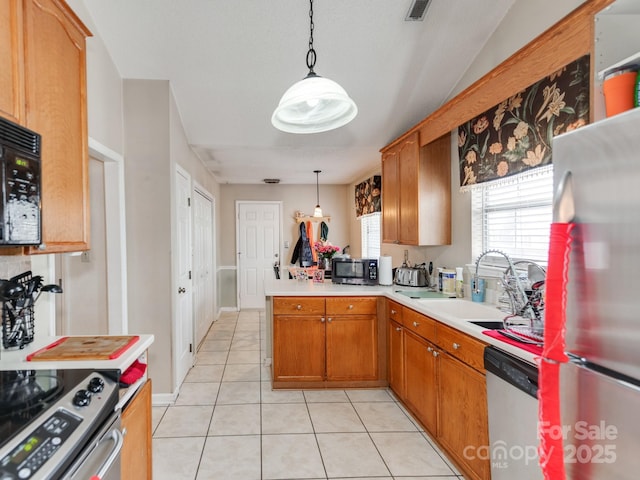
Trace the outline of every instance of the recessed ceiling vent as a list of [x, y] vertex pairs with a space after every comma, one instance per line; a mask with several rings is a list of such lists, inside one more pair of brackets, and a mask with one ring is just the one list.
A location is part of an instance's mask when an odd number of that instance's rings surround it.
[[426, 14], [428, 7], [432, 0], [414, 0], [404, 21], [422, 21]]
[[266, 184], [276, 184], [280, 183], [280, 179], [276, 178], [266, 178], [262, 181]]

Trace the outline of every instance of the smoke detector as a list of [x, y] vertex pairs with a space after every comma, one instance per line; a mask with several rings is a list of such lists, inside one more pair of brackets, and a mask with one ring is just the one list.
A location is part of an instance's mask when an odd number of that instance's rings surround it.
[[276, 184], [280, 183], [280, 179], [276, 178], [266, 178], [262, 181], [266, 184]]
[[410, 7], [407, 15], [404, 21], [420, 21], [424, 20], [427, 10], [432, 0], [414, 0]]

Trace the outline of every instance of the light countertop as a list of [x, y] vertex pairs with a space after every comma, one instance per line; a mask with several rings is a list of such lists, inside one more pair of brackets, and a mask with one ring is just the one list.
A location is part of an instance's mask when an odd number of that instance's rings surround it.
[[155, 339], [153, 335], [148, 334], [146, 335], [140, 335], [136, 342], [134, 343], [117, 358], [112, 360], [85, 360], [41, 361], [27, 361], [26, 357], [30, 354], [49, 345], [62, 337], [56, 336], [36, 338], [33, 342], [29, 344], [22, 349], [0, 349], [0, 369], [5, 370], [33, 370], [56, 369], [92, 369], [96, 370], [115, 369], [124, 371], [150, 347]]
[[[492, 345], [529, 363], [537, 365], [538, 361], [538, 356], [520, 348], [490, 337], [482, 333], [486, 328], [470, 323], [468, 319], [481, 320], [503, 320], [506, 314], [490, 304], [473, 302], [469, 299], [415, 299], [399, 293], [397, 291], [424, 291], [424, 288], [405, 287], [396, 285], [388, 286], [366, 286], [334, 284], [330, 282], [314, 283], [310, 280], [305, 282], [287, 279], [281, 280], [270, 279], [265, 282], [265, 293], [266, 297], [289, 296], [383, 296], [463, 332], [485, 343]], [[465, 318], [461, 318], [461, 311]]]

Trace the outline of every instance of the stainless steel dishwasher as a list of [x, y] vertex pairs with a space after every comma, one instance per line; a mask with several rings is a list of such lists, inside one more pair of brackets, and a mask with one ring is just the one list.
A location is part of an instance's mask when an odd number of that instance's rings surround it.
[[486, 374], [491, 470], [491, 480], [536, 480], [544, 478], [538, 463], [537, 447], [538, 443], [537, 435], [538, 405], [537, 395], [538, 385], [538, 368], [494, 347], [485, 347], [484, 360]]

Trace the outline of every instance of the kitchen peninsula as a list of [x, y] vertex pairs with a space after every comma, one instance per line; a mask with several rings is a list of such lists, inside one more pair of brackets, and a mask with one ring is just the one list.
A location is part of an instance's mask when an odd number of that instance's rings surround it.
[[487, 397], [484, 362], [484, 348], [493, 344], [534, 365], [535, 354], [484, 334], [485, 327], [471, 322], [501, 321], [505, 314], [493, 306], [456, 298], [411, 298], [424, 296], [425, 289], [394, 286], [359, 286], [291, 280], [272, 280], [265, 284], [267, 319], [267, 361], [272, 360], [272, 388], [345, 388], [388, 387], [446, 453], [469, 478], [482, 480], [490, 478], [490, 463], [487, 457], [465, 455], [469, 447], [486, 448], [489, 444]]

